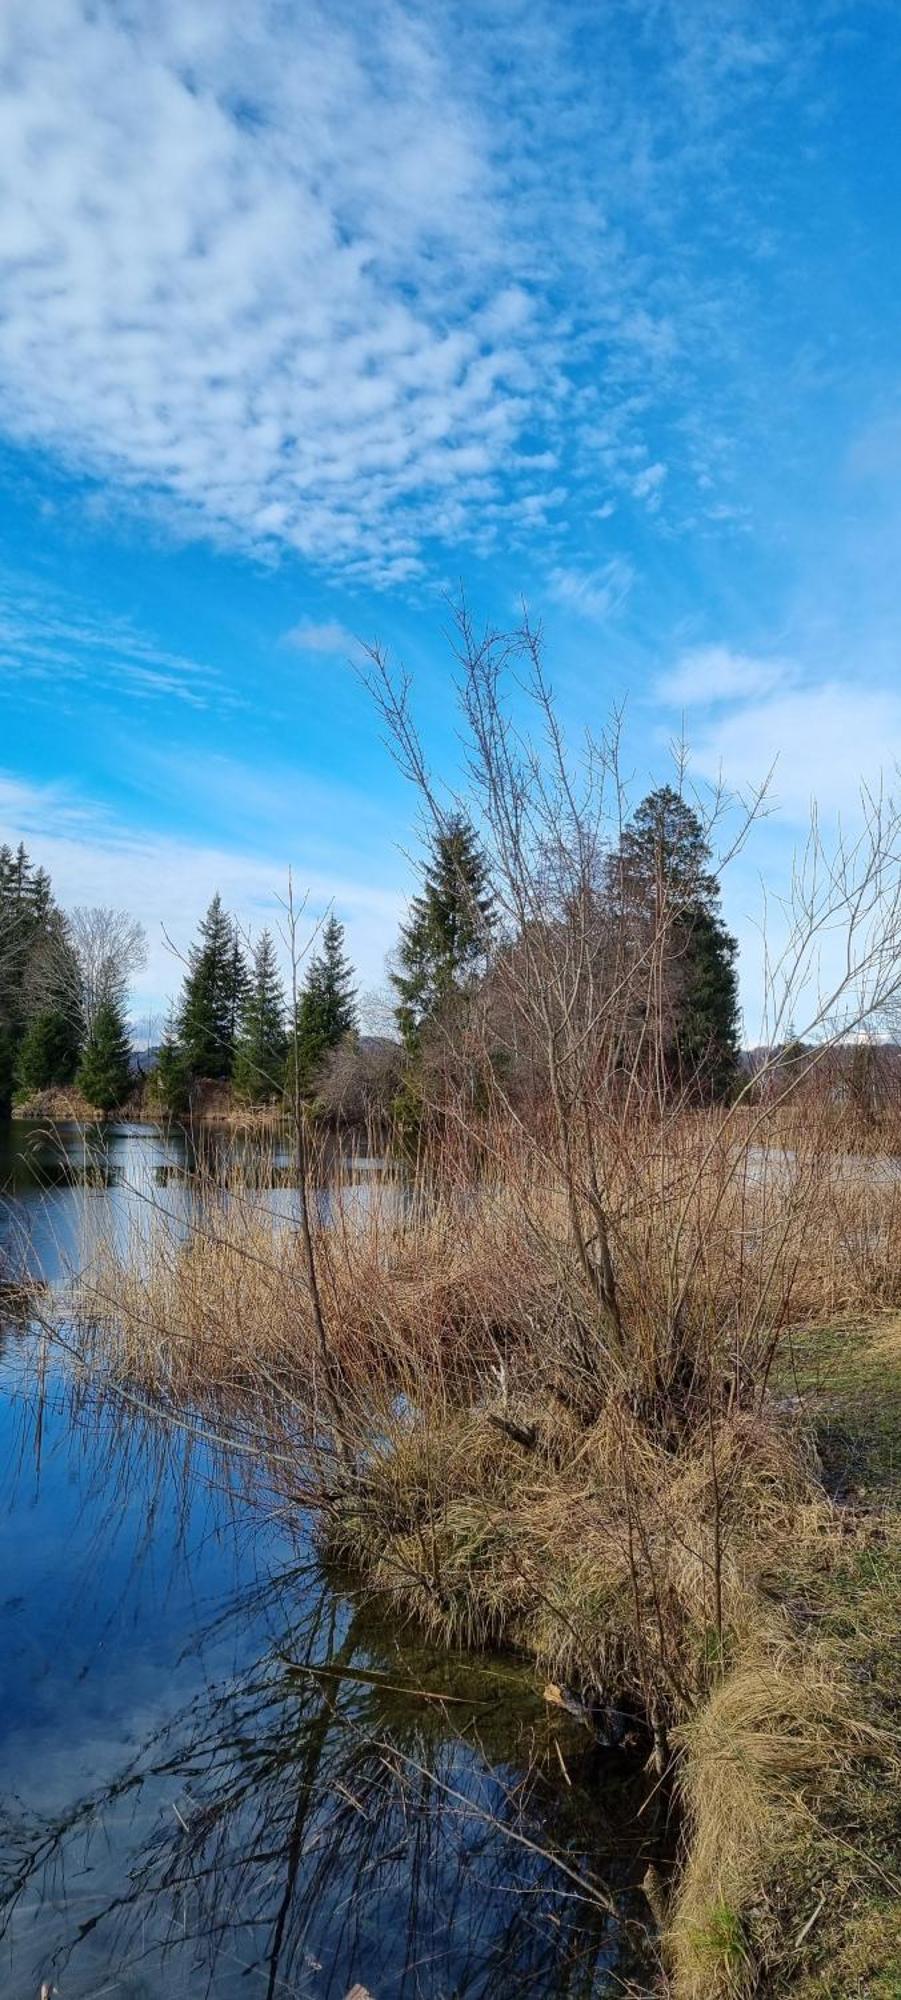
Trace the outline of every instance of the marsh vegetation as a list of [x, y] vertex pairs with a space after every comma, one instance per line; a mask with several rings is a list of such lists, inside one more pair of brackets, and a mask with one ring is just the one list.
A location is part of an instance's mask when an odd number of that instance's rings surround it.
[[[901, 974], [901, 820], [889, 800], [864, 797], [858, 834], [829, 845], [815, 822], [766, 952], [768, 1041], [743, 1063], [735, 1034], [734, 948], [719, 915], [719, 874], [754, 831], [764, 800], [685, 799], [685, 775], [630, 811], [613, 735], [566, 750], [534, 634], [476, 635], [464, 611], [458, 625], [461, 701], [471, 760], [466, 800], [442, 794], [426, 766], [404, 685], [373, 655], [373, 691], [430, 826], [434, 867], [408, 925], [395, 979], [406, 1060], [400, 1090], [348, 1152], [326, 1136], [289, 1045], [276, 1148], [219, 1145], [139, 1194], [113, 1233], [99, 1234], [53, 1298], [32, 1301], [32, 1322], [92, 1392], [243, 1467], [251, 1510], [303, 1530], [324, 1576], [342, 1577], [364, 1624], [368, 1616], [434, 1661], [513, 1662], [532, 1688], [543, 1785], [556, 1764], [564, 1801], [575, 1786], [564, 1726], [591, 1746], [597, 1783], [626, 1785], [650, 1842], [625, 1836], [619, 1853], [642, 1859], [624, 1905], [617, 1869], [579, 1837], [537, 1842], [555, 1875], [602, 1913], [603, 1948], [573, 1962], [556, 1913], [533, 1907], [536, 1992], [668, 1991], [681, 2000], [741, 1994], [890, 1995], [898, 1985], [897, 1666], [898, 1492], [888, 1431], [901, 1380], [901, 1123], [868, 1038], [891, 1017]], [[319, 1807], [366, 1846], [369, 1820], [393, 1824], [382, 1786], [426, 1782], [472, 1816], [434, 1743], [389, 1756], [378, 1733], [379, 1765], [301, 1770], [299, 1844]], [[424, 1971], [411, 1943], [384, 1992], [502, 1991], [486, 1972]], [[253, 1815], [258, 1779], [229, 1764], [224, 1795]], [[494, 1808], [511, 1847], [534, 1854], [535, 1832]], [[533, 734], [509, 704], [510, 675], [531, 691]], [[341, 1647], [323, 1677], [353, 1678]], [[191, 1851], [205, 1867], [207, 1819]]]

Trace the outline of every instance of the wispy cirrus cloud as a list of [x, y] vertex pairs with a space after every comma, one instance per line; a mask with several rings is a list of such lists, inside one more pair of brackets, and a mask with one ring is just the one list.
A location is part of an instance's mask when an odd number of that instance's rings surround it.
[[115, 689], [136, 699], [175, 701], [196, 709], [206, 709], [212, 701], [233, 706], [237, 697], [224, 689], [214, 668], [157, 644], [127, 620], [93, 611], [34, 580], [0, 572], [0, 690], [21, 698], [23, 684], [32, 683], [58, 693], [73, 685], [100, 691]]
[[617, 614], [627, 602], [636, 581], [636, 569], [626, 557], [616, 556], [589, 571], [559, 566], [551, 571], [548, 581], [548, 589], [554, 601], [578, 615], [594, 622], [603, 623]]

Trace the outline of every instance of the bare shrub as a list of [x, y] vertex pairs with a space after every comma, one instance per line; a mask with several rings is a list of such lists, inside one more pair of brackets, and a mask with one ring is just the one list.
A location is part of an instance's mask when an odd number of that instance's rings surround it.
[[328, 1056], [316, 1081], [316, 1099], [324, 1115], [358, 1131], [384, 1135], [392, 1125], [394, 1103], [402, 1082], [405, 1064], [402, 1049], [398, 1042], [385, 1036], [347, 1036]]

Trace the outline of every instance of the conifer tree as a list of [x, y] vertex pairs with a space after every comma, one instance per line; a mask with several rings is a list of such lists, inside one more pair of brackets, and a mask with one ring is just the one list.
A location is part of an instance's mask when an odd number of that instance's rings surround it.
[[353, 969], [344, 951], [344, 928], [332, 914], [323, 929], [321, 950], [311, 961], [297, 1007], [292, 1058], [302, 1087], [309, 1088], [325, 1056], [356, 1030], [358, 1020]]
[[270, 932], [263, 930], [255, 950], [252, 970], [241, 1009], [239, 1033], [236, 1045], [233, 1078], [236, 1091], [246, 1102], [258, 1104], [282, 1089], [287, 1040], [285, 1026], [285, 997], [279, 976], [275, 949]]
[[16, 1081], [21, 1090], [36, 1091], [71, 1082], [79, 1064], [79, 1037], [71, 1013], [57, 1006], [35, 1015], [25, 1032], [18, 1054], [16, 1069]]
[[231, 947], [229, 971], [229, 1022], [230, 1042], [234, 1057], [244, 1005], [249, 995], [251, 987], [251, 974], [248, 967], [240, 930], [237, 921], [231, 920]]
[[192, 946], [178, 1014], [178, 1036], [192, 1076], [228, 1080], [232, 1071], [240, 999], [247, 977], [236, 929], [226, 912], [217, 891], [200, 926], [198, 943]]
[[671, 786], [664, 786], [649, 794], [637, 809], [605, 871], [608, 906], [628, 950], [646, 967], [650, 954], [660, 953], [661, 1030], [669, 1083], [703, 1100], [723, 1098], [734, 1083], [739, 1061], [739, 1024], [736, 943], [720, 919], [718, 879], [713, 871], [711, 848], [699, 815]]
[[37, 1014], [58, 1010], [66, 1015], [73, 1037], [81, 1036], [80, 980], [68, 936], [65, 919], [53, 900], [49, 878], [42, 868], [34, 868], [22, 843], [15, 852], [8, 846], [0, 847], [0, 1116], [8, 1112], [23, 1038]]
[[462, 815], [454, 815], [433, 836], [432, 851], [425, 868], [422, 893], [413, 899], [408, 921], [402, 929], [391, 979], [398, 996], [396, 1018], [404, 1043], [413, 1053], [418, 1049], [423, 1030], [454, 995], [470, 990], [485, 970], [494, 924], [494, 907], [486, 862], [470, 825]]
[[165, 1026], [163, 1038], [159, 1048], [156, 1068], [153, 1074], [152, 1093], [159, 1110], [166, 1115], [176, 1118], [189, 1110], [191, 1075], [187, 1057], [178, 1035], [174, 1014], [170, 1013]]
[[105, 1116], [122, 1104], [129, 1092], [132, 1080], [130, 1042], [123, 1017], [116, 1002], [107, 1000], [97, 1010], [93, 1031], [87, 1043], [77, 1075], [78, 1086], [87, 1101]]

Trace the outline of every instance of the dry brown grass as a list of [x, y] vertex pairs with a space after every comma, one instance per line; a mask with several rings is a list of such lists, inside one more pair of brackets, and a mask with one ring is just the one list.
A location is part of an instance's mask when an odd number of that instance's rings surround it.
[[[394, 1374], [420, 1400], [431, 1382], [484, 1385], [493, 1367], [537, 1376], [594, 1415], [612, 1385], [639, 1401], [705, 1393], [711, 1377], [735, 1382], [743, 1399], [769, 1376], [775, 1346], [786, 1328], [901, 1304], [901, 1181], [881, 1161], [836, 1155], [812, 1117], [790, 1150], [774, 1144], [764, 1119], [737, 1132], [730, 1117], [691, 1113], [665, 1129], [640, 1123], [611, 1150], [607, 1193], [624, 1335], [619, 1353], [598, 1325], [597, 1302], [572, 1256], [565, 1190], [540, 1153], [502, 1129], [482, 1133], [479, 1148], [447, 1160], [414, 1188], [400, 1170], [361, 1189], [360, 1178], [325, 1157], [312, 1170], [325, 1187], [315, 1234], [329, 1342], [339, 1371], [353, 1386]], [[185, 1188], [181, 1214], [148, 1203], [128, 1244], [100, 1250], [78, 1285], [81, 1314], [103, 1330], [103, 1355], [132, 1379], [182, 1395], [251, 1386], [257, 1370], [298, 1390], [317, 1365], [301, 1248], [285, 1217], [291, 1190], [268, 1186], [264, 1161], [249, 1187], [240, 1155], [223, 1154], [212, 1177], [201, 1175]]]
[[[871, 1758], [889, 1782], [893, 1759], [868, 1686], [846, 1672], [853, 1639], [830, 1609], [850, 1560], [867, 1560], [880, 1525], [832, 1504], [823, 1483], [812, 1427], [822, 1382], [804, 1375], [805, 1328], [901, 1303], [901, 1182], [826, 1143], [817, 1118], [797, 1122], [789, 1149], [759, 1116], [744, 1126], [716, 1113], [687, 1116], [661, 1133], [638, 1123], [611, 1166], [607, 1194], [625, 1341], [614, 1347], [571, 1252], [565, 1192], [541, 1157], [506, 1131], [487, 1131], [412, 1183], [401, 1169], [370, 1182], [330, 1164], [313, 1235], [339, 1418], [323, 1386], [323, 1364], [287, 1189], [257, 1161], [250, 1185], [236, 1158], [186, 1191], [189, 1217], [149, 1210], [129, 1245], [103, 1249], [78, 1284], [77, 1321], [88, 1361], [173, 1402], [241, 1408], [284, 1496], [318, 1502], [323, 1545], [396, 1612], [451, 1645], [512, 1645], [531, 1654], [544, 1675], [650, 1721], [669, 1744], [691, 1834], [669, 1929], [673, 1990], [683, 2000], [793, 1989], [805, 1972], [805, 1951], [792, 1942], [821, 1893], [832, 1893], [846, 1836], [819, 1833], [859, 1761]], [[301, 1432], [316, 1444], [340, 1423], [349, 1459], [289, 1463]], [[884, 1322], [868, 1382], [899, 1368], [897, 1325]], [[854, 1331], [830, 1351], [847, 1370]], [[812, 1843], [826, 1855], [821, 1869], [807, 1866]]]
[[770, 1978], [775, 1978], [778, 1960], [791, 1957], [792, 1942], [765, 1911], [764, 1900], [772, 1886], [775, 1861], [784, 1877], [790, 1875], [793, 1851], [802, 1856], [810, 1844], [811, 1823], [828, 1811], [863, 1756], [879, 1757], [888, 1779], [893, 1775], [890, 1738], [860, 1719], [858, 1694], [828, 1673], [818, 1653], [794, 1646], [781, 1653], [748, 1655], [725, 1678], [698, 1714], [678, 1732], [684, 1760], [681, 1786], [687, 1809], [686, 1857], [668, 1942], [679, 2000], [709, 2000], [761, 1990], [766, 1943], [770, 1946]]

